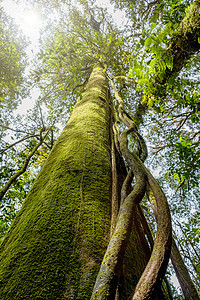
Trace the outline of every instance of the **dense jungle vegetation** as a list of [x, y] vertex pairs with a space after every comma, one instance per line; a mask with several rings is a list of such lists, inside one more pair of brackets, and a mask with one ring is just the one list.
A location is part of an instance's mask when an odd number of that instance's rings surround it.
[[[24, 8], [24, 15], [29, 10], [37, 12], [41, 19], [40, 37], [36, 48], [5, 10], [2, 2], [0, 9], [0, 209], [0, 299], [53, 299], [97, 300], [152, 299], [199, 299], [200, 287], [200, 197], [199, 193], [200, 173], [200, 92], [199, 88], [200, 80], [200, 0], [149, 0], [145, 1], [127, 0], [112, 0], [110, 4], [106, 2], [81, 0], [75, 2], [62, 0], [41, 1], [19, 0], [17, 4]], [[20, 112], [25, 102], [31, 107], [25, 113]], [[174, 285], [175, 275], [181, 287]]]

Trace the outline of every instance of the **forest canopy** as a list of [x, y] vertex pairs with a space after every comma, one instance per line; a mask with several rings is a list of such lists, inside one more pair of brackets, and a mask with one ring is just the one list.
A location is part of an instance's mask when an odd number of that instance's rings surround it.
[[[28, 47], [34, 47], [13, 19], [0, 6], [0, 207], [1, 263], [4, 268], [0, 277], [5, 287], [0, 291], [9, 297], [0, 299], [12, 299], [13, 295], [30, 299], [87, 299], [177, 299], [198, 299], [200, 291], [200, 198], [199, 194], [200, 172], [200, 92], [199, 87], [200, 51], [200, 0], [189, 1], [175, 0], [156, 1], [114, 0], [107, 7], [99, 2], [83, 0], [77, 1], [15, 1], [26, 10], [31, 7], [39, 12], [43, 21], [36, 53], [29, 57]], [[27, 253], [44, 252], [43, 276], [36, 272], [30, 280], [32, 290], [22, 286], [19, 293], [14, 275], [26, 269]], [[49, 266], [47, 247], [48, 240], [56, 254], [51, 258], [55, 265], [57, 282], [53, 284], [53, 272]], [[23, 115], [18, 108], [29, 98], [30, 108]], [[60, 233], [59, 248], [55, 246], [53, 227]], [[42, 244], [27, 235], [29, 231], [36, 237], [41, 231]], [[64, 205], [56, 203], [69, 193], [70, 200]], [[66, 221], [72, 233], [66, 233], [61, 219]], [[23, 247], [9, 241], [19, 240], [25, 237]], [[16, 269], [8, 271], [12, 263], [16, 256]], [[181, 287], [173, 285], [175, 273]], [[36, 228], [39, 223], [44, 223], [44, 232]], [[63, 261], [66, 254], [70, 262], [68, 267]], [[48, 219], [46, 205], [54, 218]], [[63, 265], [56, 263], [60, 254]], [[27, 266], [27, 274], [35, 272]], [[30, 261], [38, 261], [30, 255]], [[36, 293], [41, 286], [41, 295]], [[11, 253], [7, 262], [7, 251]], [[25, 248], [30, 240], [30, 248]], [[67, 250], [70, 243], [73, 249]], [[65, 179], [67, 173], [71, 179]], [[66, 147], [71, 147], [69, 154]], [[48, 237], [45, 241], [45, 231]]]

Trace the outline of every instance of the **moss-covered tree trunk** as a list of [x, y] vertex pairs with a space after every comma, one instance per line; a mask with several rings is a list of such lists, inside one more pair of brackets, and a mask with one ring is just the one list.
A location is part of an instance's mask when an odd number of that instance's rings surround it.
[[110, 152], [110, 102], [108, 84], [100, 65], [96, 65], [87, 84], [86, 89], [81, 99], [79, 99], [71, 116], [65, 128], [54, 147], [29, 193], [8, 234], [1, 245], [0, 268], [0, 299], [35, 299], [89, 299], [91, 295], [93, 286], [100, 264], [108, 243], [110, 226], [111, 173]]
[[[126, 177], [126, 169], [122, 158], [112, 144], [112, 106], [109, 94], [108, 82], [102, 68], [99, 64], [94, 67], [82, 97], [78, 100], [73, 112], [64, 130], [52, 150], [46, 162], [34, 183], [22, 207], [3, 242], [0, 249], [0, 300], [38, 299], [59, 300], [65, 299], [84, 300], [90, 299], [98, 272], [109, 241], [110, 233], [115, 226], [115, 218], [111, 218], [112, 207], [119, 207], [119, 203], [112, 203], [120, 200], [120, 193], [123, 181]], [[130, 237], [124, 257], [119, 259], [117, 274], [117, 286], [113, 287], [113, 295], [116, 299], [125, 300], [130, 297], [148, 261], [150, 254], [147, 241], [141, 223], [138, 208], [134, 208], [133, 216], [132, 232], [127, 233]]]

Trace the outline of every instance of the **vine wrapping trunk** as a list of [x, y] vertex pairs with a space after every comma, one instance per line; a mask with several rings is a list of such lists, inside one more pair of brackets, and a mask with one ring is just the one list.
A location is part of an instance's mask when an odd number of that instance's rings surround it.
[[[34, 183], [24, 203], [1, 246], [0, 253], [0, 299], [68, 299], [85, 300], [90, 299], [98, 272], [109, 241], [111, 220], [111, 199], [118, 201], [118, 197], [112, 197], [112, 185], [117, 184], [119, 191], [122, 184], [122, 177], [126, 178], [126, 172], [119, 153], [112, 143], [112, 107], [107, 79], [101, 65], [97, 64], [94, 68], [89, 79], [82, 97], [78, 100], [73, 112], [65, 128], [52, 150], [46, 162]], [[130, 214], [127, 224], [124, 223], [126, 218], [119, 214], [117, 223], [125, 224], [123, 237], [115, 245], [121, 244], [122, 248], [117, 255], [117, 267], [111, 268], [114, 278], [107, 288], [111, 296], [100, 298], [95, 294], [93, 299], [113, 299], [117, 294], [120, 300], [127, 299], [132, 293], [148, 261], [149, 251], [144, 230], [141, 230], [140, 219], [137, 205], [144, 194], [145, 188], [145, 179], [144, 187], [137, 203], [125, 200], [120, 210], [126, 214]], [[116, 254], [121, 247], [116, 246], [114, 250]], [[113, 169], [117, 172], [113, 178]], [[116, 158], [116, 166], [112, 165]], [[127, 240], [124, 247], [123, 239]]]

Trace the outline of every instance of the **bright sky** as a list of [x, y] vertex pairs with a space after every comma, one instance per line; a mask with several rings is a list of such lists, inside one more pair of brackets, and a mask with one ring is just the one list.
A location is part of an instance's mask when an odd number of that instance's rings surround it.
[[37, 38], [39, 29], [41, 25], [41, 22], [39, 14], [36, 10], [31, 9], [31, 10], [26, 8], [21, 5], [15, 3], [14, 1], [10, 0], [2, 0], [1, 4], [9, 15], [14, 18], [16, 23], [18, 24], [25, 34], [29, 36], [31, 35], [33, 39]]
[[[33, 44], [37, 43], [39, 36], [39, 31], [42, 25], [42, 16], [39, 11], [38, 9], [30, 9], [26, 8], [19, 4], [17, 4], [12, 0], [2, 0], [1, 4], [9, 15], [15, 19], [15, 21], [20, 27], [26, 36], [27, 35], [30, 39]], [[96, 4], [103, 7], [107, 7], [110, 14], [112, 14], [116, 22], [117, 23], [121, 26], [123, 26], [126, 19], [125, 17], [125, 13], [119, 10], [115, 11], [113, 5], [110, 4], [109, 0], [96, 0]]]
[[1, 6], [3, 6], [6, 12], [14, 19], [16, 23], [27, 37], [31, 40], [31, 45], [28, 50], [28, 54], [29, 56], [33, 55], [34, 52], [37, 52], [39, 35], [39, 31], [42, 25], [42, 20], [41, 16], [37, 10], [35, 9], [29, 9], [18, 4], [11, 0], [4, 0], [1, 2]]
[[[18, 4], [11, 0], [4, 0], [1, 2], [1, 6], [3, 6], [7, 14], [14, 18], [15, 22], [31, 42], [30, 46], [27, 49], [27, 54], [29, 58], [30, 61], [38, 51], [38, 44], [40, 33], [40, 29], [42, 26], [42, 19], [40, 13], [35, 9], [31, 9], [31, 10]], [[26, 113], [28, 109], [32, 108], [34, 105], [35, 100], [37, 99], [39, 95], [37, 90], [36, 89], [32, 91], [31, 92], [30, 97], [23, 99], [22, 104], [18, 106], [18, 108], [16, 112], [16, 114], [24, 114]]]

